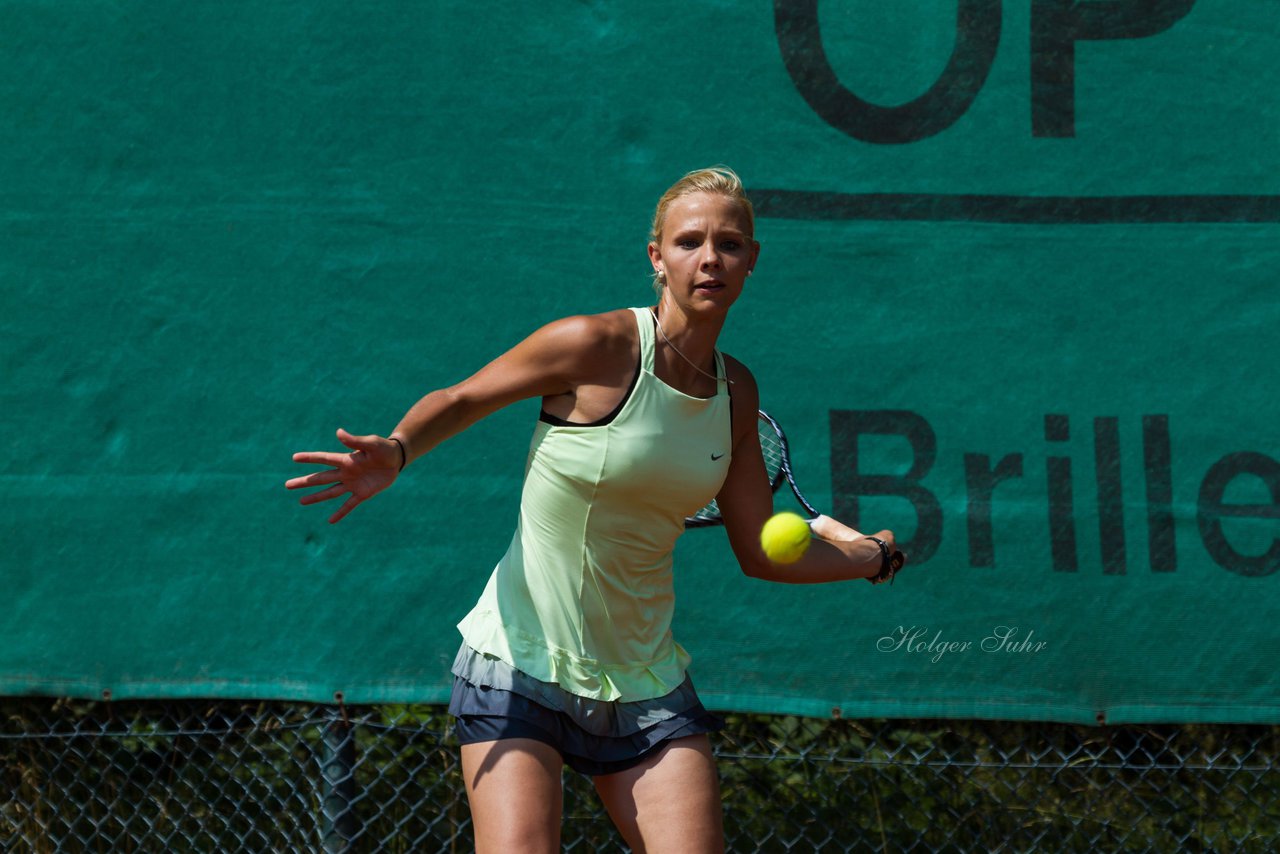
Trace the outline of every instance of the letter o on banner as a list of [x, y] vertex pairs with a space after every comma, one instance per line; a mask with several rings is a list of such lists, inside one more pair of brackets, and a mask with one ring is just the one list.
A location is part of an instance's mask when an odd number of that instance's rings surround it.
[[893, 108], [876, 105], [858, 97], [840, 82], [824, 51], [818, 18], [818, 0], [774, 0], [775, 26], [783, 61], [799, 93], [824, 121], [847, 135], [866, 142], [896, 144], [916, 141], [937, 134], [952, 125], [964, 114], [984, 84], [992, 66], [999, 42], [1002, 20], [1002, 0], [958, 0], [956, 43], [947, 65], [934, 85], [918, 98]]

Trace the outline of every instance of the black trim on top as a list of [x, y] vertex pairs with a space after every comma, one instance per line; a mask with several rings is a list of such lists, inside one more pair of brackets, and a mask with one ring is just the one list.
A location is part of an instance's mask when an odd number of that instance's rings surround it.
[[724, 375], [725, 388], [728, 398], [730, 417], [730, 444], [732, 447], [733, 431], [733, 405], [732, 384], [728, 379], [728, 371], [727, 357], [721, 352], [721, 362], [723, 367]]
[[637, 356], [636, 369], [626, 393], [617, 405], [611, 412], [594, 422], [586, 423], [572, 422], [546, 412], [545, 409], [540, 411], [539, 420], [554, 426], [571, 427], [588, 427], [605, 426], [612, 422], [623, 409], [636, 387], [641, 371], [641, 357]]

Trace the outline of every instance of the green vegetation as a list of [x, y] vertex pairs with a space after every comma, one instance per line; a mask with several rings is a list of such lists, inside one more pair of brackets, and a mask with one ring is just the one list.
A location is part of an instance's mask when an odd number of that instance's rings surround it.
[[[883, 850], [1130, 851], [1271, 851], [1280, 840], [1280, 726], [1081, 727], [1050, 724], [971, 721], [858, 721], [734, 714], [714, 741], [720, 757], [727, 833], [733, 851]], [[131, 852], [347, 850], [351, 851], [471, 851], [469, 820], [447, 714], [436, 706], [384, 706], [342, 710], [301, 704], [198, 701], [110, 704], [28, 698], [0, 700], [0, 836], [6, 850]], [[564, 844], [575, 851], [618, 850], [619, 843], [587, 779], [567, 773]]]

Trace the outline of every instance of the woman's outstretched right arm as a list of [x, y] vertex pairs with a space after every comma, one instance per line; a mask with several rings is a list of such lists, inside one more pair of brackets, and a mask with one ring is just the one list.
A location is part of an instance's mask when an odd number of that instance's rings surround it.
[[328, 466], [325, 470], [292, 479], [284, 484], [290, 489], [322, 486], [327, 488], [304, 496], [300, 502], [309, 505], [348, 495], [347, 499], [328, 521], [336, 523], [365, 501], [392, 484], [403, 467], [496, 410], [523, 399], [573, 393], [581, 384], [596, 381], [615, 346], [610, 346], [618, 324], [609, 322], [606, 315], [568, 317], [544, 326], [467, 379], [455, 385], [429, 393], [412, 406], [389, 436], [355, 436], [339, 429], [338, 440], [352, 450], [347, 453], [303, 452], [292, 455], [295, 462]]

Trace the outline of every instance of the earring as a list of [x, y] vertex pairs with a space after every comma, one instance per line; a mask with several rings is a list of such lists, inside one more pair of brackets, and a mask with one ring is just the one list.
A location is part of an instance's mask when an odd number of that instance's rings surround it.
[[659, 282], [665, 281], [665, 271], [660, 268], [656, 272], [656, 277]]

